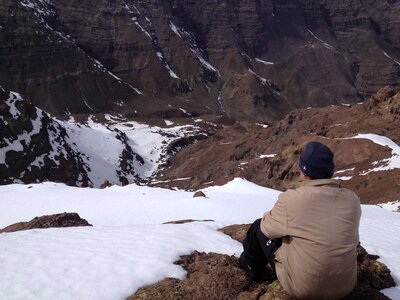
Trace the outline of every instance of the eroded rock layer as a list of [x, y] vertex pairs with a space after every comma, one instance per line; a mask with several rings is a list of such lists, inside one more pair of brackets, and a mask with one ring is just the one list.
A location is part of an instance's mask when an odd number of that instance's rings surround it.
[[399, 19], [400, 7], [396, 1], [362, 1], [340, 2], [332, 0], [240, 1], [222, 1], [155, 0], [147, 1], [125, 0], [102, 1], [20, 0], [3, 0], [0, 9], [0, 84], [7, 89], [19, 92], [28, 97], [37, 106], [53, 114], [88, 112], [121, 111], [130, 116], [161, 116], [181, 113], [178, 108], [183, 108], [195, 114], [224, 113], [233, 118], [255, 118], [262, 121], [276, 120], [294, 108], [361, 101], [387, 84], [396, 85], [400, 84], [400, 48]]

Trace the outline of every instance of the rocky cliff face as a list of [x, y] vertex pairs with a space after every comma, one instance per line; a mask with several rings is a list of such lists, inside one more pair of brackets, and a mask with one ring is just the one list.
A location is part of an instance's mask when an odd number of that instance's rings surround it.
[[180, 107], [194, 114], [225, 114], [234, 118], [254, 118], [264, 121], [276, 120], [293, 108], [325, 105], [342, 102], [351, 103], [361, 101], [383, 86], [389, 84], [398, 85], [400, 81], [400, 46], [399, 21], [400, 5], [395, 1], [376, 1], [356, 0], [348, 2], [307, 0], [221, 1], [157, 0], [145, 1], [123, 0], [80, 1], [40, 0], [3, 0], [0, 9], [0, 84], [5, 88], [23, 93], [36, 105], [54, 114], [113, 111], [122, 112], [129, 116], [160, 116], [181, 114]]
[[164, 127], [151, 126], [135, 122], [129, 122], [117, 116], [105, 115], [101, 114], [87, 118], [80, 117], [81, 123], [77, 123], [74, 118], [64, 121], [55, 118], [46, 112], [34, 106], [30, 101], [23, 97], [19, 93], [7, 91], [0, 86], [0, 184], [44, 182], [43, 181], [63, 182], [69, 185], [80, 186], [103, 187], [113, 184], [124, 185], [134, 182], [142, 182], [153, 176], [168, 160], [172, 156], [183, 147], [208, 136], [206, 132], [213, 132], [213, 126], [204, 124], [203, 128], [194, 125], [166, 126], [164, 122]]
[[90, 181], [87, 175], [87, 168], [79, 152], [70, 145], [67, 140], [68, 137], [65, 129], [52, 119], [45, 113], [24, 100], [19, 94], [6, 91], [0, 88], [0, 138], [1, 142], [0, 149], [0, 184], [8, 184], [18, 182], [40, 182], [46, 180], [59, 181], [74, 185], [83, 186], [88, 186]]
[[[137, 166], [144, 163], [143, 159], [135, 153], [128, 143], [126, 136], [122, 131], [112, 130], [107, 138], [109, 147], [113, 142], [120, 146], [112, 149], [117, 159], [114, 165], [105, 159], [101, 159], [101, 155], [95, 155], [80, 143], [74, 136], [83, 135], [85, 125], [63, 123], [33, 105], [19, 94], [7, 91], [0, 87], [0, 184], [23, 183], [30, 183], [48, 181], [61, 182], [71, 185], [84, 187], [89, 186], [99, 187], [106, 180], [114, 184], [126, 184], [138, 178]], [[85, 143], [94, 142], [86, 139]], [[91, 135], [95, 134], [94, 130]]]

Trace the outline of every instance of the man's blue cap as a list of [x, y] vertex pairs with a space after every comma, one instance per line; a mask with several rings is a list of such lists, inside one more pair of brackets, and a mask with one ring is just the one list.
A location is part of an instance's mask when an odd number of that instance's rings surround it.
[[303, 151], [300, 156], [299, 166], [301, 171], [307, 176], [313, 179], [327, 179], [332, 177], [334, 173], [335, 165], [333, 160], [334, 156], [331, 150], [325, 145], [315, 141], [311, 141], [313, 142], [308, 143]]

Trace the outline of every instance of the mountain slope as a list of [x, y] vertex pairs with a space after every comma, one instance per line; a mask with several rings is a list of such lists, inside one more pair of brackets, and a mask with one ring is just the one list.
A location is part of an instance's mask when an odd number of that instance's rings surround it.
[[19, 94], [14, 92], [8, 92], [0, 87], [0, 184], [8, 184], [18, 182], [27, 183], [49, 181], [62, 182], [71, 185], [100, 187], [103, 183], [124, 185], [134, 181], [143, 181], [154, 175], [162, 164], [183, 145], [207, 137], [198, 126], [172, 126], [165, 128], [130, 122], [106, 116], [105, 124], [96, 122], [96, 118], [92, 116], [82, 124], [71, 121], [60, 121], [34, 106]]
[[84, 158], [73, 145], [68, 142], [68, 137], [65, 129], [58, 123], [51, 119], [48, 114], [26, 102], [18, 93], [12, 92], [8, 92], [0, 88], [0, 119], [1, 131], [0, 164], [1, 176], [0, 181], [3, 185], [15, 182], [31, 182], [49, 180], [61, 181], [70, 184], [85, 186], [89, 185], [88, 168], [84, 162]]
[[171, 182], [167, 184], [186, 189], [199, 189], [211, 184], [222, 184], [236, 177], [242, 177], [262, 185], [282, 190], [292, 187], [298, 179], [298, 156], [308, 141], [316, 140], [326, 144], [335, 152], [336, 170], [335, 177], [342, 179], [343, 185], [352, 189], [359, 194], [363, 203], [378, 203], [388, 201], [396, 201], [400, 199], [400, 187], [394, 183], [400, 181], [400, 139], [400, 90], [387, 87], [380, 91], [364, 104], [330, 106], [332, 107], [297, 110], [289, 113], [286, 117], [270, 126], [246, 122], [237, 123], [232, 126], [225, 126], [208, 139], [183, 149], [172, 159], [170, 165], [159, 174], [165, 180], [177, 178], [189, 178], [185, 181]]
[[138, 1], [132, 0], [102, 1], [18, 0], [4, 0], [0, 8], [0, 84], [9, 90], [20, 92], [32, 100], [33, 104], [53, 114], [85, 112], [122, 112], [130, 116], [164, 115], [170, 113], [179, 114], [180, 107], [194, 114], [224, 114], [234, 118], [254, 118], [264, 121], [276, 120], [294, 108], [356, 102], [363, 100], [387, 84], [400, 85], [399, 5], [394, 1], [372, 1], [361, 0], [343, 3], [331, 0], [243, 1]]

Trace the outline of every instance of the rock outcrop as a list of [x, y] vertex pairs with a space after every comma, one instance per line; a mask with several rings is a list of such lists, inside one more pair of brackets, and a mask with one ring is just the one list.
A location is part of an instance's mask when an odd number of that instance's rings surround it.
[[[62, 121], [53, 117], [46, 112], [36, 107], [28, 100], [15, 92], [7, 91], [0, 86], [0, 184], [23, 183], [34, 183], [46, 181], [61, 182], [72, 186], [89, 187], [105, 187], [111, 184], [125, 185], [134, 182], [142, 182], [152, 175], [151, 170], [157, 171], [154, 165], [161, 166], [182, 147], [207, 137], [207, 132], [212, 130], [195, 126], [181, 126], [171, 130], [158, 127], [151, 127], [151, 134], [158, 136], [162, 143], [147, 147], [147, 155], [151, 156], [152, 152], [157, 151], [152, 159], [144, 158], [137, 153], [137, 148], [133, 149], [145, 135], [135, 135], [135, 141], [119, 128], [110, 117], [107, 121], [104, 115], [92, 116], [88, 119], [81, 116], [81, 123], [70, 121]], [[135, 126], [131, 123], [122, 128], [131, 128]]]
[[69, 143], [66, 130], [46, 113], [32, 105], [30, 102], [21, 97], [18, 93], [6, 91], [0, 87], [0, 184], [8, 184], [18, 182], [31, 183], [49, 180], [57, 182], [63, 182], [70, 185], [87, 186], [91, 184], [88, 174], [88, 170], [87, 166], [84, 162], [84, 158], [74, 146]]
[[53, 228], [70, 227], [93, 226], [86, 221], [86, 220], [81, 218], [77, 213], [60, 213], [62, 214], [48, 215], [39, 217], [35, 217], [35, 218], [28, 222], [22, 222], [13, 224], [6, 227], [2, 229], [0, 229], [0, 233], [13, 232], [25, 230], [36, 229]]
[[0, 9], [0, 84], [7, 89], [19, 92], [31, 99], [33, 104], [53, 114], [106, 112], [115, 111], [131, 116], [145, 116], [186, 115], [178, 108], [184, 108], [189, 115], [204, 114], [224, 114], [237, 119], [254, 118], [263, 121], [277, 120], [294, 108], [342, 103], [354, 103], [364, 99], [383, 86], [400, 84], [399, 67], [400, 58], [399, 19], [400, 7], [393, 1], [364, 1], [339, 2], [333, 0], [241, 1], [125, 0], [105, 1], [75, 0], [71, 1], [51, 0], [3, 0]]
[[193, 196], [194, 198], [197, 197], [206, 197], [206, 196], [203, 191], [196, 191]]
[[[120, 131], [115, 131], [115, 140], [121, 144], [122, 151], [114, 171], [111, 167], [101, 174], [95, 170], [90, 160], [96, 160], [78, 146], [70, 135], [79, 131], [82, 126], [78, 124], [71, 130], [67, 129], [64, 123], [52, 117], [44, 111], [34, 106], [18, 93], [6, 91], [0, 87], [0, 184], [7, 184], [19, 182], [30, 183], [49, 181], [65, 183], [69, 185], [85, 187], [92, 186], [100, 187], [101, 183], [108, 179], [112, 180], [114, 184], [126, 184], [135, 179], [137, 172], [134, 166], [136, 162], [142, 163], [143, 159], [135, 153], [127, 141], [127, 135]], [[95, 161], [94, 163], [101, 166], [102, 161]]]
[[[259, 283], [251, 281], [246, 275], [244, 271], [240, 269], [237, 257], [213, 253], [203, 253], [195, 252], [190, 255], [184, 256], [176, 263], [180, 265], [188, 272], [187, 279], [183, 280], [168, 278], [157, 283], [140, 289], [126, 300], [163, 299], [211, 299], [220, 300], [225, 299], [256, 300], [271, 300], [275, 299], [288, 300], [292, 299], [283, 289], [272, 273], [269, 281]], [[381, 289], [391, 287], [395, 285], [389, 271], [385, 265], [377, 261], [377, 257], [368, 255], [364, 248], [358, 247], [358, 286], [345, 300], [366, 299], [380, 300], [390, 299], [378, 291]], [[234, 225], [220, 230], [226, 232], [237, 240], [242, 241], [249, 225]]]
[[344, 186], [352, 189], [360, 196], [363, 203], [379, 203], [398, 200], [400, 196], [400, 188], [392, 183], [400, 180], [400, 168], [388, 168], [389, 162], [399, 156], [389, 148], [375, 143], [367, 139], [354, 139], [350, 138], [362, 133], [376, 134], [392, 139], [395, 143], [400, 144], [400, 89], [385, 87], [363, 104], [333, 106], [320, 109], [305, 109], [293, 111], [280, 121], [270, 125], [257, 124], [246, 122], [239, 122], [231, 126], [225, 126], [208, 139], [187, 147], [178, 153], [170, 162], [170, 166], [161, 173], [163, 179], [192, 177], [191, 181], [173, 182], [176, 187], [197, 190], [209, 185], [224, 184], [236, 177], [242, 177], [261, 185], [282, 190], [295, 186], [298, 178], [298, 157], [305, 144], [311, 140], [317, 140], [329, 145], [335, 154], [336, 168], [335, 176], [341, 178]]

